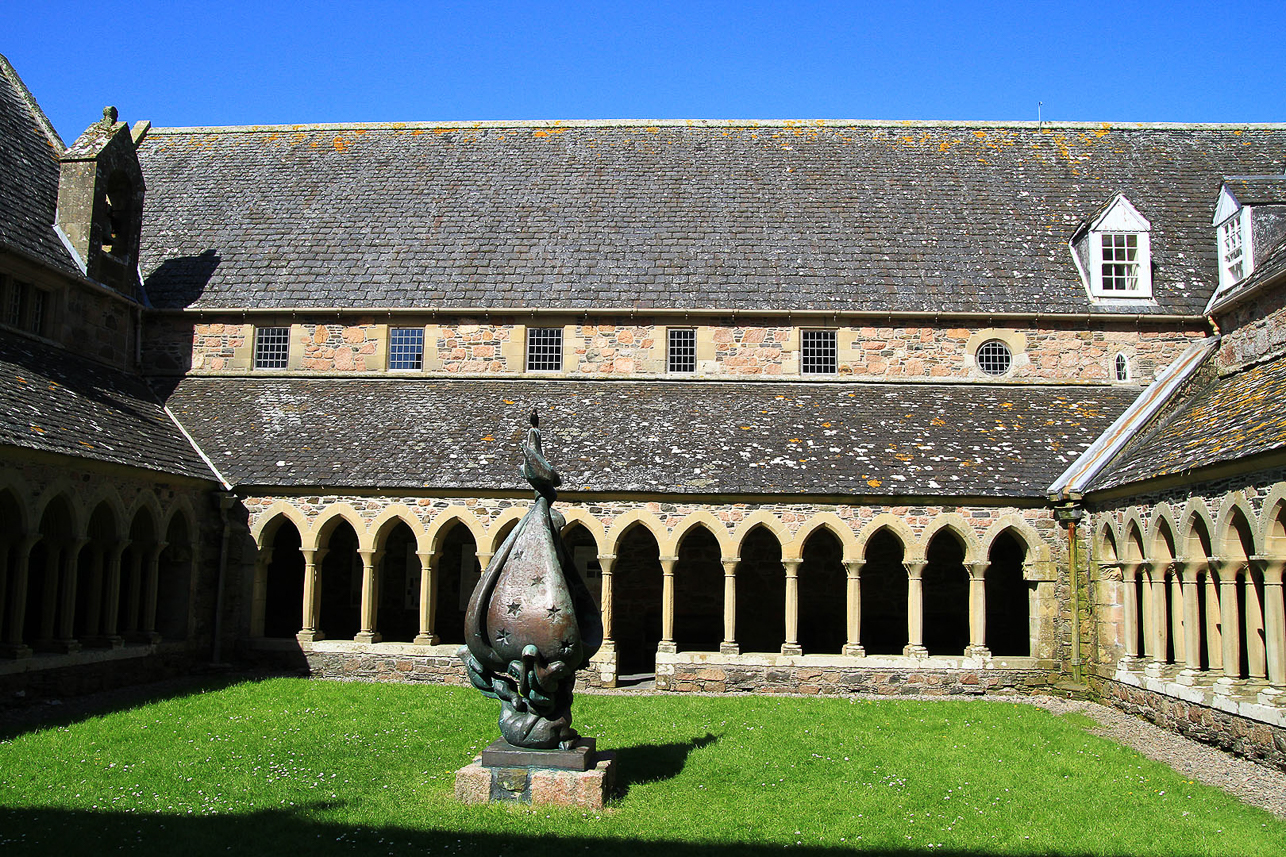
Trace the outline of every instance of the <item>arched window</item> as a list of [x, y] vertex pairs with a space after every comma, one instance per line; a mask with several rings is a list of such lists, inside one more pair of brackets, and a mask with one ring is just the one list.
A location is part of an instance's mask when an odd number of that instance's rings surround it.
[[1119, 353], [1115, 356], [1114, 367], [1116, 381], [1123, 382], [1130, 380], [1129, 361], [1124, 353]]

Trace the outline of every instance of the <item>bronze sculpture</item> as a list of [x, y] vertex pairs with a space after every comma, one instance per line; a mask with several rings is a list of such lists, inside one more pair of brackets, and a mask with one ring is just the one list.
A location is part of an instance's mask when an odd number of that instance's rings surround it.
[[466, 647], [460, 651], [471, 683], [486, 695], [502, 702], [499, 724], [502, 736], [513, 746], [534, 749], [570, 749], [579, 736], [570, 723], [575, 670], [588, 662], [602, 643], [602, 625], [598, 609], [580, 577], [560, 536], [566, 518], [552, 507], [561, 478], [544, 457], [537, 415], [534, 410], [523, 447], [523, 475], [536, 491], [534, 504], [505, 540], [480, 579], [470, 599], [465, 618]]

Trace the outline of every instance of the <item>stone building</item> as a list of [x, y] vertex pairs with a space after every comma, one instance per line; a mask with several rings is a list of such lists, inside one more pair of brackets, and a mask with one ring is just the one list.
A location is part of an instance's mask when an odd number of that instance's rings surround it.
[[[565, 537], [603, 612], [608, 642], [584, 680], [607, 685], [654, 673], [658, 689], [892, 693], [908, 689], [956, 693], [1077, 685], [1281, 764], [1283, 753], [1281, 568], [1286, 558], [1280, 423], [1272, 411], [1283, 261], [1285, 126], [789, 122], [443, 123], [164, 129], [103, 119], [66, 152], [7, 65], [2, 169], [25, 206], [3, 212], [4, 343], [5, 616], [55, 618], [9, 625], [11, 683], [72, 674], [94, 681], [108, 652], [153, 665], [208, 662], [213, 650], [306, 663], [314, 673], [458, 682], [463, 607], [475, 579], [527, 506], [516, 441], [534, 409], [564, 480]], [[6, 308], [38, 280], [53, 310], [39, 326]], [[66, 583], [32, 596], [32, 567]], [[107, 649], [106, 614], [126, 644]]]

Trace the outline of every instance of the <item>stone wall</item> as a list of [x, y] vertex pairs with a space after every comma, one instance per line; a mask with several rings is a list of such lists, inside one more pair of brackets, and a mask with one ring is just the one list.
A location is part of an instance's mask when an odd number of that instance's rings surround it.
[[1221, 338], [1216, 357], [1218, 370], [1224, 373], [1231, 372], [1250, 364], [1286, 353], [1286, 288], [1276, 288], [1244, 301], [1217, 319], [1221, 329]]
[[[1100, 323], [1094, 328], [1022, 324], [1006, 327], [957, 327], [897, 324], [840, 326], [836, 328], [837, 370], [833, 377], [860, 380], [951, 380], [1092, 382], [1115, 381], [1115, 356], [1126, 355], [1132, 381], [1146, 382], [1207, 331], [1196, 327], [1159, 326], [1146, 328]], [[665, 377], [668, 327], [682, 327], [696, 331], [697, 370], [682, 377], [800, 378], [800, 330], [818, 327], [708, 319], [673, 326], [667, 319], [651, 318], [620, 324], [611, 319], [570, 323], [554, 320], [534, 324], [563, 329], [563, 370], [545, 374], [557, 377]], [[226, 373], [252, 371], [254, 324], [222, 321], [183, 322], [181, 317], [165, 315], [149, 319], [144, 347], [146, 365], [154, 372]], [[424, 374], [436, 376], [520, 375], [525, 371], [526, 324], [492, 319], [462, 318], [425, 324]], [[290, 369], [302, 372], [384, 372], [389, 323], [356, 317], [343, 323], [321, 319], [292, 323]], [[1014, 353], [1013, 369], [997, 379], [983, 374], [973, 361], [978, 346], [992, 338], [1006, 342]], [[289, 321], [264, 319], [263, 324], [285, 324]], [[394, 326], [419, 326], [410, 319]]]

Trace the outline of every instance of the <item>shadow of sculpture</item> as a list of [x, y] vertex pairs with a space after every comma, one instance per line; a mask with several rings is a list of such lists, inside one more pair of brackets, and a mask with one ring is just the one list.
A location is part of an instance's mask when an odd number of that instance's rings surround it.
[[618, 764], [617, 797], [625, 797], [633, 784], [661, 781], [673, 778], [682, 771], [691, 752], [716, 743], [719, 737], [713, 734], [706, 734], [686, 742], [614, 748]]

